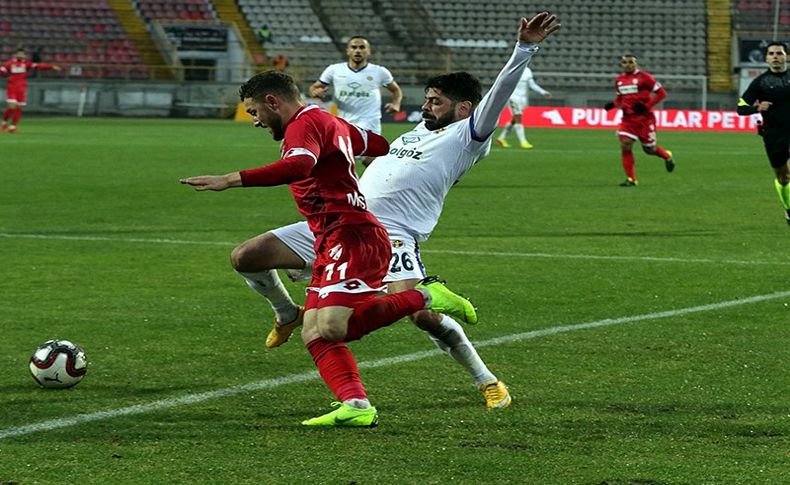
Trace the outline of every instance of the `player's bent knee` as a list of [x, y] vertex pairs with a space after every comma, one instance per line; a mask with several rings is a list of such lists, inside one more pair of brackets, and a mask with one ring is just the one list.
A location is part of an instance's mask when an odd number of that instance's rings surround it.
[[441, 323], [443, 317], [442, 314], [437, 313], [426, 310], [421, 310], [411, 315], [410, 318], [415, 325], [422, 330], [429, 330], [433, 328], [437, 328]]
[[236, 271], [243, 272], [250, 272], [269, 270], [277, 267], [270, 264], [271, 242], [270, 238], [274, 237], [269, 232], [262, 236], [246, 241], [235, 247], [232, 251], [230, 257], [231, 264]]

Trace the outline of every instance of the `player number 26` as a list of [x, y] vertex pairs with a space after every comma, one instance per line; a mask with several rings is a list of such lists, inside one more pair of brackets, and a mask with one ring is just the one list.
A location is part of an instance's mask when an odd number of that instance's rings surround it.
[[409, 253], [393, 253], [392, 258], [392, 263], [390, 268], [390, 272], [396, 273], [401, 271], [404, 269], [411, 272], [414, 268], [414, 264], [410, 257]]

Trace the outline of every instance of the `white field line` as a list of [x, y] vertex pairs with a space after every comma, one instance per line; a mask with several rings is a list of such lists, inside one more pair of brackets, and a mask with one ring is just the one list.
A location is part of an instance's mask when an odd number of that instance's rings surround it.
[[[578, 259], [595, 260], [631, 261], [682, 263], [725, 264], [771, 266], [790, 265], [788, 261], [769, 261], [699, 258], [654, 257], [650, 256], [622, 256], [550, 253], [507, 252], [489, 251], [476, 251], [430, 249], [421, 251], [421, 253], [495, 257], [530, 258]], [[116, 238], [104, 236], [77, 236], [59, 235], [0, 233], [0, 238], [82, 241], [130, 243], [186, 245], [198, 245], [232, 247], [242, 242], [181, 240], [177, 239], [153, 238]]]
[[[319, 379], [316, 370], [253, 382], [243, 385], [230, 387], [213, 391], [160, 400], [148, 403], [55, 419], [27, 425], [0, 430], [0, 439], [22, 436], [36, 432], [50, 431], [79, 424], [195, 404], [214, 399], [279, 387], [285, 385]], [[551, 327], [539, 330], [507, 335], [473, 343], [478, 348], [515, 342], [581, 330], [654, 320], [716, 310], [790, 297], [790, 290], [703, 305], [659, 312], [566, 325]], [[374, 368], [385, 367], [424, 359], [442, 354], [441, 350], [435, 349], [358, 363], [360, 368]]]

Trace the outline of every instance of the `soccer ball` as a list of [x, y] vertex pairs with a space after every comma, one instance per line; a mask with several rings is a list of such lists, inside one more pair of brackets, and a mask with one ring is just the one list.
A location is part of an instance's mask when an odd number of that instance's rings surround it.
[[40, 385], [46, 388], [69, 388], [79, 383], [87, 372], [87, 359], [83, 350], [68, 340], [49, 340], [37, 348], [31, 357], [29, 366], [32, 377]]

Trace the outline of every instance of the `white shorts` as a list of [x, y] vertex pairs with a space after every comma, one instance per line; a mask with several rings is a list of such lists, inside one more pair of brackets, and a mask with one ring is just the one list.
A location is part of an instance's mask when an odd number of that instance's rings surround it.
[[[402, 231], [388, 229], [392, 247], [392, 257], [387, 275], [382, 281], [387, 282], [399, 281], [411, 279], [422, 279], [426, 277], [426, 272], [420, 257], [419, 245], [413, 237]], [[302, 221], [272, 230], [272, 234], [298, 255], [306, 264], [303, 270], [295, 272], [288, 272], [288, 276], [294, 280], [310, 279], [315, 258], [314, 246], [315, 240], [314, 236], [310, 230], [306, 221]]]
[[[381, 134], [381, 118], [356, 118], [349, 116], [349, 119], [343, 118], [347, 120], [346, 121], [366, 130], [372, 131], [377, 134]], [[339, 116], [342, 118], [344, 116]]]
[[527, 101], [526, 97], [520, 96], [514, 96], [509, 99], [509, 105], [512, 115], [522, 115], [523, 111], [527, 106]]

